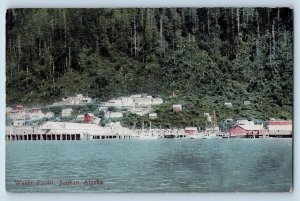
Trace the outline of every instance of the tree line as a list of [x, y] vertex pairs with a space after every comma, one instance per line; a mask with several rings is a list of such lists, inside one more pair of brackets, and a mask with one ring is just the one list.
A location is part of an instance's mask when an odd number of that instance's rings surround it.
[[[146, 93], [160, 96], [172, 102], [176, 99], [169, 97], [175, 93], [177, 102], [187, 103], [191, 111], [217, 108], [221, 108], [219, 114], [227, 111], [223, 107], [224, 102], [231, 102], [237, 106], [227, 113], [238, 116], [266, 118], [270, 117], [291, 118], [292, 114], [293, 88], [293, 11], [287, 8], [129, 8], [106, 9], [8, 9], [6, 16], [6, 78], [7, 104], [25, 103], [30, 104], [38, 104], [58, 100], [66, 96], [81, 93], [105, 101], [111, 98], [134, 93]], [[245, 100], [249, 100], [253, 103], [252, 108], [244, 109], [240, 103]]]

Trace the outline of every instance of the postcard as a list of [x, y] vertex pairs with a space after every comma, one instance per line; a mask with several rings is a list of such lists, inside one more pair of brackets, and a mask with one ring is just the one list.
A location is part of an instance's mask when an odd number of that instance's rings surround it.
[[202, 8], [188, 7], [164, 8], [94, 8], [90, 9], [68, 8], [18, 8], [8, 9], [6, 15], [6, 126], [5, 130], [6, 148], [6, 191], [11, 192], [155, 192], [291, 192], [293, 188], [293, 12], [291, 8], [262, 7]]

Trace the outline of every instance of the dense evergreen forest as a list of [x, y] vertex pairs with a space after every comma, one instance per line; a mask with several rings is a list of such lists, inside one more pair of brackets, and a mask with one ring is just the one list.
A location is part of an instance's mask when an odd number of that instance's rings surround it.
[[[6, 83], [7, 105], [22, 103], [31, 105], [44, 104], [59, 100], [63, 97], [80, 93], [105, 101], [111, 98], [136, 93], [145, 93], [162, 97], [167, 103], [157, 109], [161, 116], [160, 123], [173, 118], [176, 124], [184, 125], [190, 123], [203, 124], [203, 113], [215, 110], [219, 119], [244, 117], [264, 120], [270, 117], [286, 119], [292, 118], [293, 95], [293, 10], [286, 8], [139, 8], [135, 9], [8, 9], [6, 17]], [[170, 117], [170, 107], [172, 103], [182, 103], [184, 112]], [[233, 104], [232, 108], [224, 107], [225, 101]], [[252, 101], [250, 106], [242, 105], [245, 100]]]

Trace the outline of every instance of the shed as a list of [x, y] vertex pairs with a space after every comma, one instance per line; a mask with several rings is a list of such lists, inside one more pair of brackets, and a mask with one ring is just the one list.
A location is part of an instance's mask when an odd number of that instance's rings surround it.
[[172, 106], [173, 112], [178, 112], [182, 111], [182, 105], [178, 104], [175, 104]]

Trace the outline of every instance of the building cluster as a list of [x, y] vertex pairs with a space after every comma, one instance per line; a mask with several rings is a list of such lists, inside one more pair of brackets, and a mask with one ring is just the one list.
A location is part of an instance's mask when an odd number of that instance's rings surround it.
[[[163, 104], [163, 100], [159, 97], [155, 97], [148, 95], [136, 94], [138, 95], [133, 95], [125, 97], [121, 97], [116, 99], [109, 100], [108, 102], [104, 102], [102, 106], [98, 108], [100, 111], [104, 111], [105, 113], [105, 117], [111, 119], [113, 119], [122, 118], [124, 113], [127, 112], [134, 114], [136, 114], [140, 116], [149, 115], [149, 118], [153, 119], [157, 118], [157, 113], [151, 112], [153, 111], [152, 106]], [[108, 111], [109, 106], [110, 107], [111, 107], [119, 109], [122, 111], [116, 112]]]
[[82, 94], [78, 94], [75, 96], [68, 97], [66, 98], [62, 98], [62, 100], [58, 102], [52, 104], [57, 106], [70, 105], [84, 105], [92, 103], [92, 98], [84, 96]]
[[[228, 108], [232, 108], [233, 106], [234, 105], [230, 102], [226, 102], [225, 101], [224, 106]], [[252, 104], [251, 101], [247, 100], [245, 100], [244, 102], [243, 100], [243, 105], [246, 106], [250, 106]]]
[[112, 122], [104, 126], [93, 124], [74, 123], [66, 122], [56, 122], [48, 121], [43, 124], [39, 126], [30, 126], [26, 125], [22, 126], [6, 126], [6, 140], [26, 140], [24, 141], [32, 140], [86, 140], [109, 139], [144, 139], [144, 137], [156, 139], [161, 138], [185, 138], [189, 136], [197, 134], [197, 127], [187, 127], [183, 129], [131, 129], [124, 127], [118, 122]]
[[[140, 136], [172, 138], [177, 138], [200, 135], [207, 136], [213, 133], [223, 137], [225, 135], [232, 138], [238, 137], [244, 138], [279, 137], [284, 138], [293, 136], [293, 122], [290, 120], [279, 120], [271, 119], [263, 124], [257, 124], [253, 121], [242, 119], [235, 122], [231, 119], [225, 120], [232, 122], [231, 127], [226, 134], [221, 132], [217, 122], [215, 111], [212, 114], [204, 113], [206, 120], [206, 128], [201, 131], [196, 127], [187, 127], [184, 129], [171, 128], [173, 129], [151, 129], [151, 121], [150, 124], [150, 129], [133, 129], [125, 128], [118, 122], [107, 123], [106, 126], [100, 126], [101, 119], [92, 113], [84, 113], [74, 114], [71, 105], [81, 105], [91, 103], [92, 99], [79, 94], [73, 97], [69, 97], [60, 102], [54, 104], [61, 105], [61, 115], [55, 119], [53, 112], [44, 112], [39, 108], [26, 108], [22, 105], [17, 105], [13, 108], [9, 107], [6, 108], [6, 118], [12, 120], [12, 125], [7, 127], [7, 139], [12, 140], [61, 140], [104, 139], [112, 139], [116, 138], [120, 139], [135, 138]], [[131, 113], [143, 116], [148, 115], [150, 119], [155, 119], [159, 116], [153, 110], [152, 106], [163, 104], [162, 98], [139, 94], [130, 96], [117, 98], [103, 103], [98, 109], [104, 113], [103, 118], [117, 120], [123, 117], [124, 113]], [[175, 104], [171, 106], [174, 113], [181, 112], [183, 109], [181, 104]], [[41, 126], [32, 126], [32, 123], [38, 120], [47, 120]], [[58, 122], [60, 117], [72, 122]], [[251, 101], [244, 101], [244, 105], [250, 105]], [[224, 103], [228, 107], [232, 107], [232, 103]], [[57, 122], [48, 121], [52, 119]], [[111, 111], [110, 107], [114, 107]]]
[[111, 123], [105, 126], [105, 127], [93, 124], [74, 123], [66, 122], [54, 122], [48, 121], [40, 126], [10, 126], [6, 127], [6, 139], [9, 140], [81, 140], [104, 139], [116, 139], [114, 138], [123, 139], [128, 139], [134, 137], [134, 133], [129, 129], [121, 126], [120, 123]]
[[278, 120], [272, 119], [268, 121], [267, 120], [266, 129], [263, 124], [256, 124], [252, 121], [244, 120], [238, 120], [234, 126], [229, 130], [229, 136], [232, 137], [248, 137], [252, 138], [267, 137], [280, 137], [284, 138], [288, 137], [292, 137], [293, 132], [292, 125], [292, 121], [290, 120]]
[[26, 108], [22, 105], [17, 105], [13, 108], [9, 107], [6, 108], [6, 117], [12, 120], [12, 124], [15, 126], [18, 126], [27, 125], [31, 122], [43, 119], [50, 119], [54, 117], [54, 113], [53, 112], [49, 112], [43, 113], [41, 109], [42, 108]]

